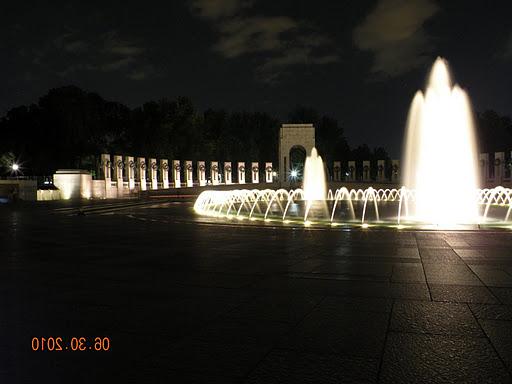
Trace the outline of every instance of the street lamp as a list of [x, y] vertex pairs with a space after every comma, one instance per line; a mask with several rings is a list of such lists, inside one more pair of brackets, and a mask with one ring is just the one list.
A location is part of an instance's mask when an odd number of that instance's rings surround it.
[[15, 163], [13, 163], [11, 167], [12, 169], [12, 171], [17, 172], [19, 169], [19, 165]]

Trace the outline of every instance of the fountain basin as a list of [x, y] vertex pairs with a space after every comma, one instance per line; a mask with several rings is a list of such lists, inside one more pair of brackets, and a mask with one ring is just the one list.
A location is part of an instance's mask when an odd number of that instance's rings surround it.
[[341, 188], [334, 191], [329, 190], [325, 200], [307, 200], [302, 189], [287, 190], [283, 189], [274, 190], [270, 189], [259, 190], [241, 189], [226, 191], [205, 191], [200, 194], [194, 205], [194, 209], [197, 214], [221, 219], [260, 221], [284, 224], [297, 224], [309, 226], [352, 227], [385, 226], [394, 226], [398, 228], [444, 229], [476, 229], [484, 227], [511, 227], [512, 189], [500, 187], [489, 189], [475, 189], [474, 194], [474, 203], [479, 213], [475, 222], [459, 222], [442, 224], [423, 221], [410, 214], [415, 203], [416, 195], [415, 191], [403, 187], [399, 189], [375, 189], [370, 187], [366, 189], [353, 189]]

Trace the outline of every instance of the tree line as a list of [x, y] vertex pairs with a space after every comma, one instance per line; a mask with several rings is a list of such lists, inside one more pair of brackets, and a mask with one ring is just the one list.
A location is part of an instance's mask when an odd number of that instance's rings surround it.
[[[100, 153], [125, 154], [137, 156], [187, 160], [253, 161], [271, 161], [277, 164], [279, 127], [281, 123], [276, 117], [264, 112], [231, 112], [221, 109], [209, 109], [203, 112], [198, 112], [190, 99], [185, 97], [147, 102], [138, 107], [132, 109], [118, 102], [107, 101], [96, 93], [84, 91], [74, 85], [52, 89], [38, 100], [38, 104], [24, 105], [13, 108], [0, 118], [0, 166], [4, 175], [13, 162], [19, 162], [26, 175], [49, 175], [59, 168], [76, 168], [93, 169], [94, 160]], [[350, 149], [343, 128], [336, 119], [323, 115], [311, 108], [298, 106], [289, 114], [287, 122], [300, 123], [314, 123], [316, 130], [316, 144], [319, 152], [329, 165], [335, 160], [367, 160], [390, 159], [384, 148], [370, 149], [366, 144]], [[490, 151], [510, 148], [512, 143], [512, 125], [509, 117], [502, 117], [492, 110], [477, 115], [477, 125], [481, 150]]]

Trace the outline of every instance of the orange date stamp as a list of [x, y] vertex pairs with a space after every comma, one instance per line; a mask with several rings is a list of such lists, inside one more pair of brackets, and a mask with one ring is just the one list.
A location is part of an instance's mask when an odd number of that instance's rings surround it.
[[94, 337], [90, 338], [84, 337], [73, 337], [69, 338], [57, 337], [33, 337], [31, 341], [31, 347], [33, 351], [109, 351], [111, 347], [111, 342], [109, 337]]

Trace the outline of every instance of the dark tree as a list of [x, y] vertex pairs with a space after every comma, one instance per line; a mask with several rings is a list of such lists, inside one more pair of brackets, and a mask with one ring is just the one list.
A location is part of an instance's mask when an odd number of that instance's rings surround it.
[[481, 152], [495, 152], [509, 150], [512, 146], [512, 122], [510, 116], [501, 116], [493, 110], [488, 110], [482, 113], [477, 113], [476, 120], [476, 128], [479, 150]]

